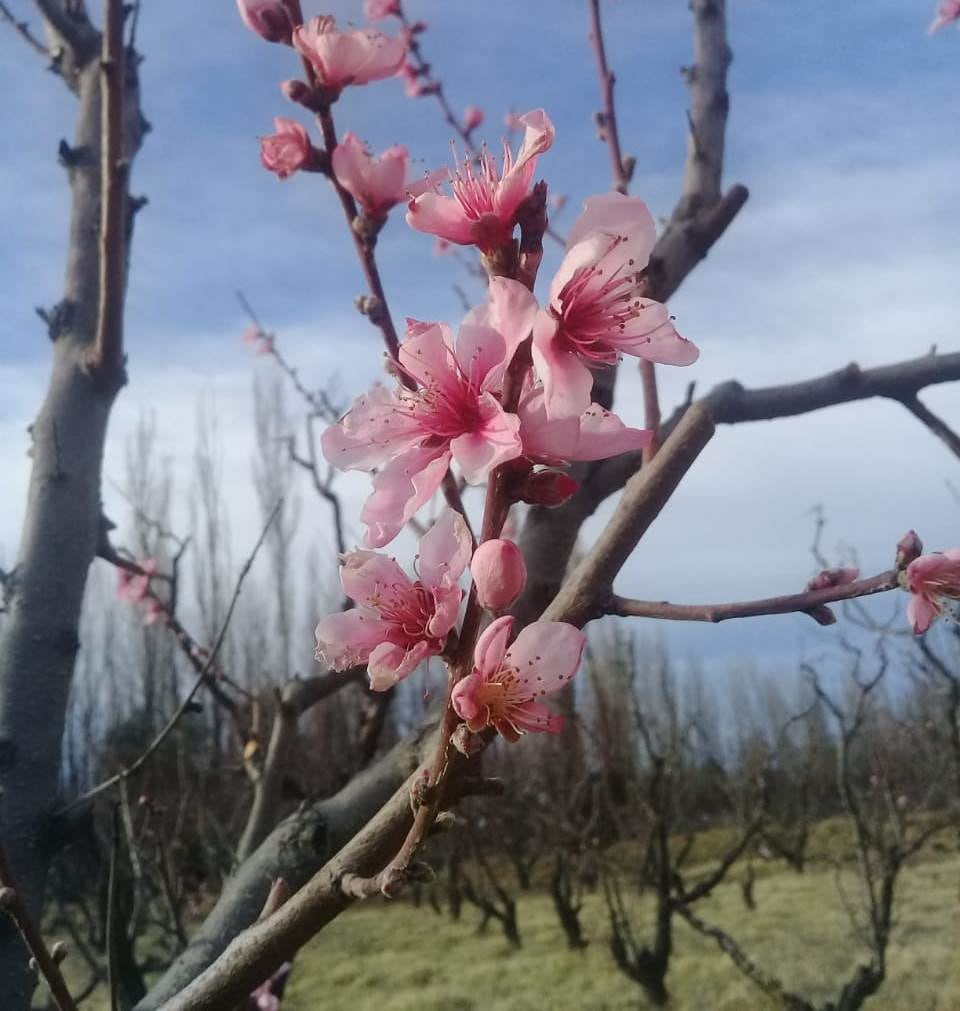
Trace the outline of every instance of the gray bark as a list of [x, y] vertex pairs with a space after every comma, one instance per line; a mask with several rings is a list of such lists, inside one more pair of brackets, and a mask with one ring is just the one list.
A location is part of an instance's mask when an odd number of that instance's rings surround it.
[[[0, 645], [0, 828], [18, 889], [34, 916], [39, 919], [49, 859], [58, 842], [58, 829], [49, 817], [57, 792], [67, 700], [79, 643], [78, 624], [88, 569], [96, 553], [101, 521], [100, 492], [101, 465], [108, 420], [116, 389], [95, 383], [86, 364], [96, 331], [99, 282], [101, 88], [98, 54], [99, 36], [82, 13], [73, 16], [52, 2], [40, 5], [51, 16], [47, 31], [62, 52], [57, 69], [78, 100], [75, 140], [67, 154], [72, 210], [63, 299], [49, 317], [53, 351], [52, 371], [44, 402], [31, 429], [33, 462], [25, 520], [15, 568], [6, 587], [8, 612]], [[35, 983], [21, 945], [5, 917], [0, 922], [0, 986], [4, 1011], [27, 1009]], [[134, 128], [128, 132], [128, 158], [139, 146], [141, 121], [135, 86], [129, 89]]]

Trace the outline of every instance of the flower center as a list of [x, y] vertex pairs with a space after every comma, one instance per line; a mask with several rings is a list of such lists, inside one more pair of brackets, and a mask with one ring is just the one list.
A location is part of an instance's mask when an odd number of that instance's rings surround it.
[[410, 586], [395, 584], [378, 588], [366, 602], [379, 612], [381, 619], [392, 627], [389, 631], [389, 640], [397, 644], [406, 646], [416, 642], [433, 638], [428, 634], [427, 627], [435, 612], [433, 594], [418, 580]]
[[607, 365], [615, 363], [619, 357], [617, 341], [625, 332], [627, 325], [642, 314], [645, 304], [637, 294], [638, 273], [631, 270], [635, 261], [613, 255], [627, 237], [618, 235], [611, 238], [609, 246], [594, 264], [578, 269], [562, 288], [550, 311], [559, 323], [558, 336], [565, 348], [592, 363]]

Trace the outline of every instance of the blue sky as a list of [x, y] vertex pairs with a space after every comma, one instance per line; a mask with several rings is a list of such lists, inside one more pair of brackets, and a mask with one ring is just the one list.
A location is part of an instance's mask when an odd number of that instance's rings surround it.
[[[960, 33], [925, 36], [932, 5], [923, 0], [804, 0], [729, 0], [733, 65], [726, 179], [748, 184], [752, 198], [728, 234], [670, 304], [684, 333], [700, 344], [702, 360], [691, 370], [660, 370], [667, 408], [694, 378], [702, 389], [730, 377], [755, 385], [805, 378], [856, 360], [870, 366], [958, 345], [957, 235], [960, 224]], [[335, 372], [343, 390], [358, 394], [378, 373], [382, 352], [375, 333], [351, 307], [362, 285], [337, 206], [321, 177], [303, 176], [280, 184], [259, 167], [256, 139], [277, 115], [299, 115], [281, 97], [277, 82], [297, 72], [289, 49], [265, 44], [242, 28], [231, 0], [195, 5], [144, 0], [140, 31], [144, 108], [154, 128], [136, 164], [133, 188], [151, 201], [138, 219], [127, 318], [130, 382], [117, 404], [106, 470], [119, 476], [125, 441], [141, 412], [156, 412], [161, 445], [186, 487], [197, 398], [213, 396], [221, 416], [226, 477], [238, 544], [254, 538], [258, 512], [250, 491], [251, 375], [257, 367], [238, 342], [244, 323], [232, 292], [241, 287], [306, 375], [318, 382]], [[809, 574], [810, 507], [822, 502], [830, 518], [827, 545], [850, 544], [870, 571], [887, 566], [897, 536], [914, 525], [933, 548], [960, 544], [960, 508], [945, 482], [960, 484], [957, 462], [897, 405], [871, 403], [839, 408], [801, 419], [721, 430], [665, 516], [656, 524], [623, 575], [621, 593], [679, 600], [749, 597], [798, 589]], [[26, 428], [37, 408], [49, 362], [49, 344], [32, 307], [56, 301], [62, 277], [67, 189], [55, 156], [58, 140], [71, 134], [72, 98], [12, 32], [0, 31], [0, 285], [0, 471], [0, 558], [14, 556], [28, 473]], [[582, 0], [408, 1], [409, 14], [430, 22], [423, 43], [456, 108], [479, 103], [489, 114], [485, 137], [497, 142], [503, 113], [543, 105], [557, 124], [557, 142], [538, 170], [570, 203], [556, 227], [568, 225], [580, 200], [609, 186], [607, 153], [590, 126], [598, 96]], [[668, 215], [678, 188], [684, 148], [686, 93], [678, 69], [690, 59], [689, 14], [684, 0], [607, 0], [604, 13], [624, 148], [638, 159], [633, 190], [659, 215]], [[341, 132], [351, 128], [377, 149], [402, 141], [423, 169], [449, 160], [448, 136], [432, 100], [407, 100], [398, 81], [348, 91], [335, 110]], [[454, 260], [433, 258], [429, 239], [409, 231], [398, 214], [381, 237], [379, 255], [394, 314], [455, 320], [461, 312], [451, 282], [467, 283]], [[831, 637], [804, 618], [787, 617], [712, 628], [668, 629], [679, 648], [723, 663], [748, 654], [791, 657], [827, 648]], [[929, 406], [960, 427], [958, 390], [944, 387], [924, 395]], [[638, 383], [626, 368], [619, 397], [624, 417], [639, 422]], [[304, 498], [305, 537], [325, 537], [323, 508]], [[361, 0], [344, 0], [306, 10], [359, 21]], [[352, 478], [342, 483], [351, 509], [359, 507], [367, 482]], [[541, 276], [547, 280], [558, 258], [552, 250]]]

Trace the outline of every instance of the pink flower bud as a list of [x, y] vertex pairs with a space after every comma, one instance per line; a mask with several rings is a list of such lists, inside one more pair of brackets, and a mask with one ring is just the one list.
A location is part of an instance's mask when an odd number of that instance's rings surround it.
[[898, 541], [895, 567], [899, 570], [904, 568], [923, 554], [923, 543], [915, 531], [911, 529]]
[[859, 569], [855, 567], [842, 567], [823, 570], [810, 580], [805, 588], [809, 591], [825, 589], [847, 585], [859, 579]]
[[401, 11], [399, 0], [365, 0], [363, 8], [364, 16], [368, 21], [376, 21], [381, 20], [391, 15], [400, 15]]
[[519, 500], [528, 504], [550, 507], [560, 506], [579, 490], [579, 483], [570, 475], [564, 471], [548, 469], [530, 473], [518, 492]]
[[521, 551], [513, 541], [501, 539], [492, 539], [481, 544], [474, 554], [470, 566], [481, 605], [492, 611], [500, 611], [510, 606], [518, 597], [526, 582], [526, 568]]
[[464, 128], [465, 132], [470, 133], [481, 125], [485, 119], [484, 111], [479, 106], [470, 105], [465, 109], [464, 116]]
[[268, 42], [291, 44], [293, 26], [290, 16], [282, 0], [236, 0], [241, 18], [248, 28]]
[[264, 167], [275, 174], [282, 180], [308, 165], [311, 159], [312, 146], [305, 128], [295, 121], [281, 117], [274, 117], [275, 134], [260, 138], [261, 160]]

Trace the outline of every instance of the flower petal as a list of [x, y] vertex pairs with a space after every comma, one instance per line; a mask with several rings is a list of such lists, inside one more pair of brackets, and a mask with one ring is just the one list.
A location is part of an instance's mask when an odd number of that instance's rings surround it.
[[421, 539], [418, 563], [420, 577], [425, 585], [433, 587], [442, 583], [455, 584], [469, 562], [472, 549], [470, 533], [461, 515], [452, 509], [447, 509], [440, 518]]
[[484, 681], [495, 678], [500, 670], [513, 629], [514, 623], [513, 617], [507, 615], [494, 620], [479, 636], [474, 651], [474, 667]]
[[374, 648], [384, 640], [385, 629], [377, 614], [365, 608], [356, 608], [346, 611], [326, 616], [319, 621], [315, 630], [317, 658], [333, 670], [340, 671], [367, 661]]
[[516, 668], [519, 683], [536, 695], [540, 695], [556, 691], [577, 672], [586, 640], [584, 633], [573, 625], [563, 622], [537, 621], [522, 630], [504, 657], [504, 664]]

